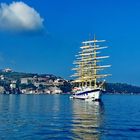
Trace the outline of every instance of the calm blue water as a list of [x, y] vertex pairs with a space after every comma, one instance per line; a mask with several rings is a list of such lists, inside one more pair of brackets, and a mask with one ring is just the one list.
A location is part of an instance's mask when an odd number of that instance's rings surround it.
[[28, 140], [82, 140], [80, 139], [87, 140], [140, 140], [140, 95], [104, 95], [102, 99], [103, 101], [102, 103], [92, 102], [86, 102], [79, 100], [70, 100], [68, 95], [0, 95], [0, 140], [21, 140], [19, 139]]

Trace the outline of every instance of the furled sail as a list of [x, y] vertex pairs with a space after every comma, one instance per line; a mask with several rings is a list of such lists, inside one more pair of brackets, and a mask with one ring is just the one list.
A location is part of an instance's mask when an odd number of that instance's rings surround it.
[[[96, 89], [98, 80], [105, 77], [110, 76], [110, 74], [104, 74], [99, 71], [106, 69], [105, 68], [111, 67], [110, 66], [112, 65], [103, 65], [99, 62], [102, 62], [102, 58], [103, 59], [109, 58], [109, 56], [100, 56], [100, 54], [101, 52], [97, 50], [100, 50], [108, 48], [108, 46], [102, 46], [102, 42], [103, 43], [106, 41], [104, 40], [96, 40], [94, 36], [94, 40], [86, 41], [82, 42], [83, 46], [80, 47], [81, 50], [80, 51], [76, 56], [76, 60], [72, 63], [76, 66], [71, 70], [74, 70], [75, 72], [72, 76], [72, 77], [76, 77], [76, 80], [75, 78], [74, 82], [79, 83], [84, 83], [86, 82], [90, 83], [90, 86], [94, 86]], [[91, 84], [94, 83], [94, 85]], [[85, 84], [81, 84], [83, 85]]]

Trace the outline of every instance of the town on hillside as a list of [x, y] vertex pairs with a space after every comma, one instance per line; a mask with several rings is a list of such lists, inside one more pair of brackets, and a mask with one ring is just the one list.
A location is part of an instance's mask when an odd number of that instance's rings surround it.
[[71, 91], [71, 84], [66, 80], [60, 77], [55, 76], [50, 74], [35, 74], [25, 73], [15, 72], [11, 69], [9, 68], [5, 68], [7, 69], [0, 70], [0, 93], [9, 94], [56, 94], [67, 93]]

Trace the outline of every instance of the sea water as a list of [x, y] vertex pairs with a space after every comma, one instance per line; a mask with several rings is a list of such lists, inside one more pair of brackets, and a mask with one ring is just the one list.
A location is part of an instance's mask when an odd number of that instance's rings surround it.
[[48, 140], [103, 140], [140, 140], [140, 95], [102, 95], [102, 102], [87, 102], [80, 100], [75, 100], [69, 99], [69, 95], [0, 95], [0, 140]]

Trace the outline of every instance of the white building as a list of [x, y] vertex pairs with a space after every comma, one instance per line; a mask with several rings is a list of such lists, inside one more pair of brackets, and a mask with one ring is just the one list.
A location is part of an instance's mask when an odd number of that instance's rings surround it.
[[21, 78], [20, 81], [21, 79], [21, 84], [28, 84], [30, 81], [31, 83], [35, 80], [33, 79], [35, 78], [29, 77], [25, 78]]
[[49, 90], [50, 90], [52, 94], [58, 94], [62, 93], [62, 89], [61, 91], [60, 88], [59, 88], [55, 86], [56, 87], [50, 87]]
[[0, 80], [4, 80], [4, 78], [5, 80], [4, 75], [0, 75]]
[[4, 93], [5, 90], [4, 87], [0, 86], [0, 93]]
[[15, 89], [16, 88], [16, 84], [15, 83], [11, 83], [10, 86], [11, 89]]
[[5, 68], [7, 69], [3, 69], [3, 72], [10, 72], [14, 71], [10, 68]]

